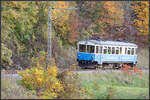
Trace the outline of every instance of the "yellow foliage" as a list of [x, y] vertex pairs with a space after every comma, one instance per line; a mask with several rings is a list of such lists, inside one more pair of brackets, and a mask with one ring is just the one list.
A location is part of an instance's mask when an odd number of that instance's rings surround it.
[[82, 87], [80, 78], [79, 78], [78, 74], [76, 74], [70, 71], [70, 69], [64, 71], [60, 73], [59, 73], [58, 77], [61, 81], [64, 89], [64, 91], [59, 94], [59, 97], [63, 99], [67, 99], [69, 98], [76, 99], [80, 99], [78, 98], [83, 99], [88, 99], [93, 97], [93, 94], [92, 96], [90, 89], [89, 91], [87, 87]]
[[140, 35], [144, 35], [148, 43], [148, 39], [149, 27], [148, 29], [149, 25], [149, 2], [147, 1], [138, 1], [131, 3], [133, 4], [132, 7], [134, 10], [134, 12], [137, 18], [134, 18], [134, 25], [136, 26], [140, 33]]
[[44, 71], [44, 68], [41, 67], [40, 69], [36, 67], [29, 69], [28, 69], [24, 71], [19, 71], [18, 74], [21, 75], [23, 83], [23, 86], [32, 90], [39, 90], [35, 92], [41, 97], [44, 98], [53, 98], [57, 97], [58, 93], [63, 91], [63, 88], [60, 82], [56, 77], [57, 75], [56, 66], [50, 66], [49, 65], [48, 70]]
[[48, 75], [50, 75], [56, 77], [57, 75], [57, 69], [52, 67], [51, 66], [48, 70]]
[[107, 10], [108, 14], [104, 14], [107, 12], [105, 12], [102, 14], [107, 16], [105, 17], [109, 17], [105, 19], [102, 20], [104, 21], [111, 24], [116, 24], [114, 23], [122, 24], [123, 20], [122, 21], [123, 13], [123, 9], [121, 9], [121, 5], [120, 2], [111, 1], [102, 2], [104, 3], [104, 8]]
[[52, 65], [54, 66], [49, 66], [48, 67], [46, 71], [44, 66], [40, 66], [42, 65], [42, 60], [46, 58], [41, 55], [38, 57], [33, 59], [33, 61], [40, 62], [38, 63], [34, 63], [34, 66], [32, 68], [24, 70], [25, 71], [19, 71], [18, 73], [22, 78], [22, 83], [23, 83], [22, 85], [27, 88], [30, 89], [35, 92], [36, 90], [36, 94], [40, 97], [39, 98], [47, 99], [45, 98], [57, 98], [57, 97], [59, 93], [60, 92], [64, 92], [63, 87], [61, 83], [57, 78], [57, 69], [55, 65], [54, 67], [55, 64]]
[[[56, 20], [59, 20], [59, 24], [63, 24], [65, 20], [67, 20], [69, 18], [69, 15], [68, 14], [63, 15], [64, 13], [68, 12], [68, 10], [64, 10], [64, 9], [55, 9], [55, 10], [52, 10], [52, 14], [53, 16], [52, 16], [52, 19], [55, 19], [58, 18], [59, 16], [62, 16], [62, 17]], [[68, 8], [68, 5], [67, 2], [64, 1], [59, 1], [55, 3], [55, 5], [54, 6], [55, 8]], [[63, 15], [63, 16], [62, 15]]]

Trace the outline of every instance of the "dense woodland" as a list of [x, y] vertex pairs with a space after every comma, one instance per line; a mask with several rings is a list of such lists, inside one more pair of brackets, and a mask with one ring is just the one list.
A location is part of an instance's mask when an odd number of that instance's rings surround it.
[[[12, 1], [10, 2], [2, 1], [1, 29], [2, 29], [1, 33], [2, 37], [1, 36], [2, 56], [2, 68], [9, 69], [18, 69], [25, 68], [29, 67], [30, 62], [32, 58], [37, 56], [41, 51], [47, 52], [48, 28], [48, 7], [65, 8], [80, 8], [77, 10], [71, 10], [73, 11], [65, 10], [52, 10], [52, 56], [56, 59], [56, 64], [60, 65], [60, 67], [67, 66], [66, 63], [72, 64], [76, 60], [75, 56], [76, 45], [77, 41], [90, 37], [94, 35], [100, 35], [104, 39], [108, 39], [115, 40], [120, 39], [136, 43], [141, 47], [148, 48], [149, 16], [149, 2], [143, 1], [116, 1], [118, 2], [112, 1], [97, 1], [93, 2], [85, 1], [68, 1], [70, 2], [62, 1], [51, 1], [47, 2], [43, 1], [20, 1], [22, 2]], [[70, 58], [70, 55], [74, 57]], [[71, 61], [70, 59], [75, 59]], [[66, 14], [63, 16], [61, 15]]]

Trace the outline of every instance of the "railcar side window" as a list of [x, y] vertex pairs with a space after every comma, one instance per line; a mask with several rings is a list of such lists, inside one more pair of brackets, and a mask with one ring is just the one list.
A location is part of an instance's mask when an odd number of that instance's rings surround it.
[[87, 52], [90, 53], [94, 53], [94, 46], [90, 45], [87, 45]]
[[125, 48], [125, 54], [127, 54], [127, 48]]
[[79, 52], [86, 52], [86, 45], [79, 44]]
[[103, 47], [101, 45], [100, 48], [100, 54], [102, 54]]
[[87, 52], [90, 53], [90, 45], [87, 45]]
[[111, 54], [111, 47], [108, 47], [108, 54]]
[[122, 47], [120, 47], [120, 54], [122, 54]]
[[99, 48], [100, 47], [96, 46], [96, 53], [99, 53]]
[[105, 45], [104, 50], [104, 54], [107, 54], [107, 47]]
[[116, 47], [116, 54], [119, 54], [119, 47]]
[[115, 54], [115, 47], [112, 47], [112, 54]]
[[132, 48], [131, 54], [134, 55], [134, 48]]
[[129, 56], [131, 54], [131, 50], [132, 49], [128, 48], [128, 52], [127, 52]]
[[94, 48], [96, 47], [92, 46], [90, 48], [90, 53], [94, 53]]

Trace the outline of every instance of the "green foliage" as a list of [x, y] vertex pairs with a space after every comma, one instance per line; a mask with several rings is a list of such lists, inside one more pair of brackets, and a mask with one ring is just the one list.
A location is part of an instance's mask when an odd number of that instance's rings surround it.
[[[148, 98], [148, 86], [149, 88], [148, 81], [148, 72], [144, 72], [142, 77], [138, 74], [134, 74], [136, 73], [129, 75], [124, 74], [126, 73], [118, 72], [101, 72], [103, 73], [97, 72], [98, 73], [92, 72], [94, 73], [81, 72], [80, 74], [79, 72], [80, 79], [83, 81], [81, 82], [83, 86], [88, 87], [88, 88], [94, 96], [93, 98], [98, 99], [109, 99], [107, 98], [116, 99], [134, 99], [143, 98], [144, 99]], [[139, 96], [139, 94], [142, 94], [142, 97]]]
[[[53, 3], [47, 3], [47, 4], [43, 2], [27, 2], [23, 1], [19, 2], [14, 1], [10, 2], [4, 2], [6, 1], [2, 2], [2, 43], [8, 47], [12, 50], [12, 54], [16, 57], [12, 59], [10, 59], [14, 61], [13, 65], [16, 66], [20, 65], [21, 66], [26, 67], [31, 63], [25, 63], [24, 60], [30, 60], [32, 56], [36, 56], [37, 53], [42, 50], [45, 50], [47, 45], [46, 46], [47, 34], [47, 26], [48, 16], [44, 16], [48, 13], [44, 10], [49, 8], [48, 7], [53, 5]], [[17, 60], [20, 63], [16, 63], [16, 59]], [[18, 58], [20, 59], [18, 60], [17, 58]]]
[[[52, 17], [52, 32], [52, 49], [53, 57], [58, 61], [59, 58], [60, 62], [64, 62], [64, 58], [58, 57], [61, 51], [55, 49], [61, 48], [63, 49], [69, 46], [75, 47], [78, 40], [80, 40], [91, 37], [93, 35], [102, 35], [104, 39], [106, 38], [117, 39], [120, 37], [129, 39], [129, 37], [133, 37], [131, 30], [131, 34], [128, 29], [133, 25], [128, 26], [125, 32], [123, 31], [125, 27], [123, 22], [126, 17], [122, 15], [127, 15], [126, 10], [122, 6], [124, 5], [120, 2], [112, 1], [100, 1], [92, 2], [84, 1], [80, 2], [52, 1], [48, 2], [28, 1], [30, 2], [22, 1], [19, 2], [15, 1], [8, 2], [6, 1], [2, 1], [2, 41], [3, 45], [11, 51], [13, 56], [11, 58], [9, 55], [9, 60], [13, 62], [12, 64], [9, 64], [9, 67], [12, 68], [16, 66], [20, 66], [24, 69], [30, 65], [31, 58], [38, 55], [40, 51], [47, 51], [48, 23], [48, 15], [49, 7], [64, 8], [82, 8], [80, 9], [71, 11], [67, 10], [53, 9], [51, 13]], [[135, 24], [137, 28], [142, 35], [137, 35], [135, 28], [134, 36], [142, 37], [144, 39], [136, 39], [133, 41], [137, 41], [140, 43], [148, 43], [148, 33], [147, 29], [148, 25], [148, 19], [147, 14], [148, 16], [148, 11], [147, 7], [150, 6], [145, 2], [133, 2], [133, 7], [134, 19]], [[55, 45], [57, 38], [57, 46]], [[66, 53], [70, 51], [64, 50]], [[2, 59], [5, 59], [4, 56], [2, 56]], [[143, 19], [145, 15], [146, 19]], [[64, 56], [66, 54], [60, 54]], [[3, 55], [5, 53], [2, 51]], [[67, 56], [69, 60], [70, 57]], [[132, 38], [129, 40], [133, 40]], [[127, 4], [127, 2], [124, 3]], [[69, 63], [69, 61], [66, 62]], [[75, 55], [74, 58], [75, 60]]]

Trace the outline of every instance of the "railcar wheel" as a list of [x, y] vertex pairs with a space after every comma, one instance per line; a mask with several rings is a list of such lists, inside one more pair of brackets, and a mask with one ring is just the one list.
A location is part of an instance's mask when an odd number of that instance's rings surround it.
[[97, 69], [102, 69], [103, 66], [100, 64], [101, 65], [97, 65]]
[[120, 64], [113, 64], [113, 69], [119, 69]]
[[98, 70], [98, 66], [96, 66], [95, 69]]
[[109, 69], [113, 69], [113, 64], [109, 64], [108, 70]]
[[104, 70], [105, 70], [105, 65], [103, 63], [101, 69]]
[[136, 67], [136, 64], [133, 64], [133, 67]]

